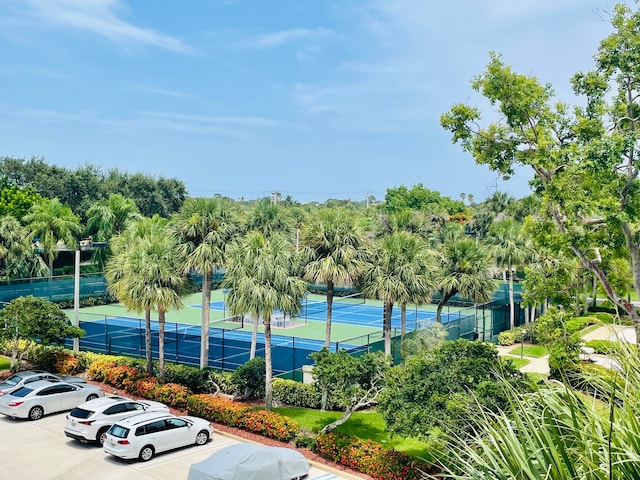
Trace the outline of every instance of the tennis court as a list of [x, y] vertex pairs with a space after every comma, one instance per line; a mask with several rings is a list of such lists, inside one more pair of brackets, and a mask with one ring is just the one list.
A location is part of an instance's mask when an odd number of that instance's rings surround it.
[[[313, 363], [309, 355], [323, 348], [325, 335], [326, 303], [322, 295], [307, 295], [299, 315], [290, 319], [280, 312], [274, 312], [272, 319], [272, 355], [274, 375], [291, 376], [304, 365]], [[144, 357], [146, 352], [144, 333], [145, 325], [144, 319], [118, 304], [82, 308], [80, 312], [80, 326], [87, 334], [79, 340], [81, 349], [114, 354], [121, 354]], [[383, 349], [382, 323], [384, 310], [380, 302], [369, 302], [357, 297], [335, 297], [332, 314], [332, 339], [330, 350], [344, 349], [353, 354]], [[254, 321], [249, 316], [231, 317], [225, 302], [225, 291], [217, 290], [212, 293], [209, 335], [209, 366], [223, 370], [233, 370], [248, 361]], [[165, 360], [188, 364], [198, 365], [200, 357], [201, 329], [201, 295], [195, 294], [184, 299], [185, 308], [167, 313], [164, 332], [165, 346]], [[435, 311], [413, 306], [407, 309], [407, 331], [430, 326], [435, 320]], [[152, 355], [157, 359], [159, 327], [156, 314], [152, 314]], [[264, 356], [264, 326], [259, 322], [256, 351], [258, 356]], [[392, 318], [392, 336], [400, 335], [400, 307], [395, 307]], [[445, 326], [450, 322], [452, 313], [442, 315]]]

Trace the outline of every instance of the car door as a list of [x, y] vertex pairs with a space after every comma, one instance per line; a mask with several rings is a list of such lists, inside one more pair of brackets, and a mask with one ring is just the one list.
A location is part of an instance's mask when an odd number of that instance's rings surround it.
[[164, 420], [159, 420], [148, 423], [144, 428], [143, 443], [139, 446], [141, 447], [147, 444], [153, 445], [156, 452], [162, 452], [172, 448], [171, 443], [170, 432], [167, 431]]
[[61, 410], [60, 406], [62, 398], [61, 389], [62, 385], [55, 385], [43, 388], [36, 393], [33, 401], [44, 408], [45, 413], [57, 412]]
[[70, 410], [76, 407], [80, 403], [84, 402], [84, 393], [77, 387], [73, 385], [67, 384], [61, 384], [59, 389], [60, 401], [60, 406], [59, 410]]
[[172, 448], [176, 448], [188, 445], [195, 442], [195, 434], [190, 427], [191, 424], [180, 418], [171, 418], [166, 420], [165, 420], [167, 431], [171, 433], [171, 440]]

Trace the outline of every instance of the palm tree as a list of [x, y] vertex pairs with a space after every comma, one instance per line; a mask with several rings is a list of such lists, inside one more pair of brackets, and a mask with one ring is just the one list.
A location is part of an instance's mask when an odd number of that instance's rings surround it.
[[438, 287], [441, 297], [438, 304], [436, 321], [441, 324], [441, 317], [442, 309], [453, 296], [460, 293], [462, 297], [478, 302], [485, 302], [490, 300], [495, 289], [489, 270], [489, 257], [486, 247], [471, 239], [465, 238], [451, 238], [442, 245], [441, 258], [441, 268], [442, 274]]
[[327, 308], [325, 334], [325, 347], [330, 349], [331, 335], [332, 309], [335, 285], [349, 287], [356, 283], [362, 269], [366, 239], [361, 226], [355, 216], [341, 209], [325, 209], [310, 217], [308, 222], [304, 224], [301, 233], [301, 239], [302, 253], [306, 263], [304, 276], [309, 282], [326, 284], [326, 298]]
[[211, 284], [214, 271], [223, 266], [224, 262], [225, 245], [230, 242], [239, 229], [237, 225], [234, 204], [228, 199], [224, 197], [196, 198], [188, 199], [182, 206], [179, 212], [174, 216], [171, 227], [172, 232], [180, 246], [182, 254], [186, 259], [183, 270], [185, 274], [194, 269], [202, 275], [202, 307], [200, 369], [208, 366], [209, 350], [209, 339]]
[[31, 207], [30, 211], [23, 219], [31, 233], [29, 238], [33, 239], [38, 238], [38, 242], [47, 261], [49, 268], [50, 279], [53, 272], [53, 263], [58, 254], [60, 242], [64, 243], [67, 248], [71, 249], [75, 249], [76, 241], [76, 237], [81, 231], [78, 217], [74, 215], [70, 208], [60, 203], [59, 199], [55, 198], [50, 200], [46, 200], [36, 203]]
[[268, 237], [273, 233], [278, 232], [286, 234], [291, 233], [292, 227], [292, 220], [290, 210], [274, 202], [272, 199], [266, 197], [257, 201], [249, 213], [247, 221], [247, 229], [260, 231], [264, 235]]
[[509, 328], [514, 328], [515, 312], [513, 283], [514, 279], [514, 272], [516, 268], [521, 266], [534, 257], [534, 252], [523, 232], [521, 225], [511, 220], [504, 220], [493, 225], [490, 230], [488, 239], [487, 239], [496, 260], [496, 264], [508, 272], [510, 312], [510, 319]]
[[106, 274], [109, 289], [129, 310], [145, 313], [145, 327], [147, 371], [152, 375], [151, 338], [151, 328], [150, 324], [151, 310], [158, 311], [159, 333], [159, 380], [164, 381], [164, 336], [165, 314], [167, 310], [182, 307], [181, 296], [185, 291], [187, 283], [186, 277], [182, 273], [182, 258], [173, 237], [166, 230], [167, 220], [154, 215], [152, 219], [146, 218], [131, 224], [127, 230], [113, 238], [114, 255], [107, 265]]
[[396, 232], [383, 237], [376, 242], [370, 261], [366, 264], [363, 274], [363, 292], [366, 296], [382, 300], [384, 307], [383, 329], [386, 355], [391, 355], [391, 322], [394, 303], [399, 302], [404, 308], [403, 323], [402, 327], [403, 333], [406, 329], [406, 304], [412, 301], [423, 303], [430, 301], [431, 294], [437, 287], [437, 261], [420, 237], [407, 232]]
[[294, 315], [299, 312], [306, 289], [306, 283], [296, 275], [300, 271], [298, 258], [294, 253], [291, 244], [281, 234], [273, 234], [267, 239], [261, 232], [250, 232], [247, 236], [234, 245], [228, 258], [224, 286], [230, 289], [227, 299], [232, 314], [237, 315], [252, 314], [255, 326], [262, 317], [264, 325], [266, 375], [265, 386], [265, 409], [271, 411], [273, 394], [272, 383], [271, 332], [271, 315], [277, 309], [287, 314]]
[[[141, 218], [139, 211], [133, 199], [127, 198], [120, 194], [111, 194], [108, 200], [94, 203], [89, 209], [87, 213], [87, 233], [92, 236], [92, 240], [100, 242], [109, 242], [111, 237], [124, 231], [130, 222]], [[97, 263], [101, 270], [103, 270], [107, 259], [111, 254], [112, 251], [110, 245], [106, 248], [101, 248], [93, 250], [93, 260]]]

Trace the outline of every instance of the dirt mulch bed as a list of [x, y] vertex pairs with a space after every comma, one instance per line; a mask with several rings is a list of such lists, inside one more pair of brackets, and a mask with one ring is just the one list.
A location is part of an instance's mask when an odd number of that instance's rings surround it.
[[[310, 450], [305, 448], [296, 448], [292, 442], [287, 443], [268, 438], [236, 428], [212, 422], [214, 429], [220, 433], [235, 436], [242, 440], [269, 446], [275, 446], [291, 448], [295, 449], [301, 453], [310, 461], [352, 476], [356, 478], [367, 480], [375, 480], [374, 478], [343, 466], [329, 461], [321, 457]], [[87, 383], [100, 386], [107, 395], [117, 395], [137, 399], [143, 398], [135, 396], [124, 390], [118, 389], [103, 383], [88, 380]], [[177, 415], [186, 415], [186, 411], [170, 408], [171, 412]]]

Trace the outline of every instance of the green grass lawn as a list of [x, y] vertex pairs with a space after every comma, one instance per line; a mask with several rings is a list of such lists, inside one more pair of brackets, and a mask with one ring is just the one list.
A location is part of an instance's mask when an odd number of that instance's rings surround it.
[[532, 357], [537, 358], [542, 357], [548, 353], [547, 347], [540, 345], [524, 345], [524, 347], [518, 346], [509, 351], [509, 354], [519, 356], [522, 352], [524, 356]]
[[[353, 435], [363, 439], [370, 439], [409, 455], [426, 459], [430, 459], [429, 448], [427, 444], [416, 439], [389, 435], [383, 417], [376, 412], [356, 412], [346, 423], [337, 428], [334, 432], [347, 435]], [[316, 433], [326, 425], [342, 416], [342, 412], [322, 412], [318, 410], [289, 407], [280, 407], [273, 410], [295, 420], [306, 430]]]
[[513, 357], [502, 357], [504, 361], [505, 360], [511, 360], [513, 363], [516, 369], [518, 369], [518, 370], [523, 367], [530, 363], [530, 360], [529, 360], [525, 358]]
[[10, 368], [10, 357], [0, 356], [0, 370], [6, 370]]

